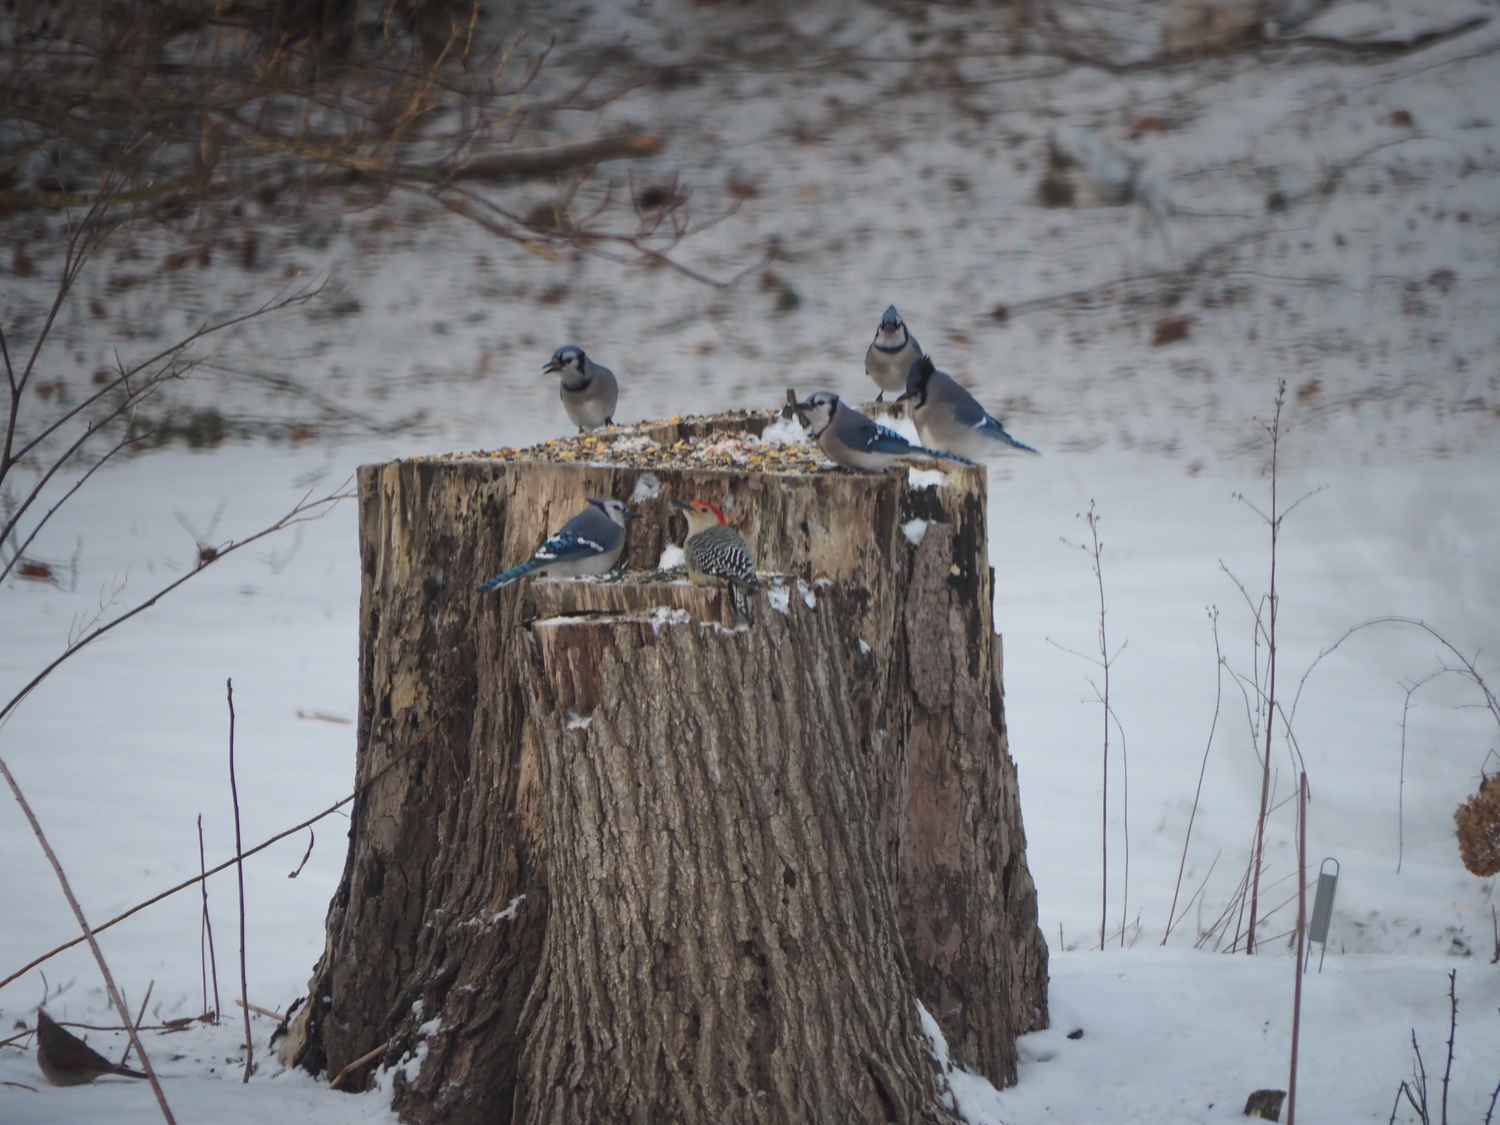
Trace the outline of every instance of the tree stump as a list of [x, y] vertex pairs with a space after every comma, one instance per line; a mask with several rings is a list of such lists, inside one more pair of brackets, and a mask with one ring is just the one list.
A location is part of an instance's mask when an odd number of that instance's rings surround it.
[[[773, 415], [739, 415], [653, 425], [501, 456], [403, 461], [359, 470], [362, 585], [359, 781], [344, 877], [328, 913], [327, 946], [281, 1052], [283, 1060], [332, 1076], [363, 1057], [342, 1087], [362, 1088], [377, 1065], [391, 1069], [395, 1109], [415, 1122], [789, 1122], [945, 1120], [943, 1089], [915, 1009], [920, 999], [945, 1032], [953, 1059], [1002, 1085], [1015, 1082], [1015, 1035], [1046, 1025], [1046, 961], [1005, 732], [999, 639], [993, 635], [983, 468], [856, 475], [771, 456], [732, 466], [716, 440], [765, 428]], [[725, 594], [654, 569], [671, 533], [669, 497], [716, 502], [753, 550], [764, 579], [752, 627], [734, 631]], [[635, 503], [621, 579], [532, 580], [480, 597], [477, 584], [528, 553], [593, 495]]]

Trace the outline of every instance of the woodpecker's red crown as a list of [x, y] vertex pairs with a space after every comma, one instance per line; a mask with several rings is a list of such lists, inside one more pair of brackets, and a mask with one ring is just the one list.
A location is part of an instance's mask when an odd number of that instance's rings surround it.
[[714, 504], [704, 501], [693, 501], [689, 506], [701, 512], [711, 512], [717, 519], [720, 524], [724, 524], [727, 522], [721, 510]]

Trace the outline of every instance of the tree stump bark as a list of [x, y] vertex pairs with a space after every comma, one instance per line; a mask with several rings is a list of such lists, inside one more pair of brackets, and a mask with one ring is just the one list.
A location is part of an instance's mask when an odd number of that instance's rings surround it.
[[[358, 779], [377, 778], [355, 803], [345, 875], [327, 917], [327, 946], [282, 1050], [283, 1060], [330, 1075], [384, 1045], [343, 1087], [360, 1088], [383, 1065], [402, 1118], [417, 1122], [942, 1121], [944, 1096], [914, 1006], [920, 999], [945, 1031], [953, 1059], [1002, 1085], [1015, 1082], [1015, 1035], [1046, 1024], [1046, 954], [1025, 856], [1015, 771], [1006, 746], [999, 641], [993, 634], [982, 468], [949, 470], [930, 488], [906, 471], [777, 473], [661, 465], [477, 459], [409, 460], [359, 471], [363, 589]], [[719, 503], [755, 553], [764, 584], [754, 626], [735, 632], [723, 593], [651, 573], [670, 534], [668, 498]], [[621, 580], [535, 580], [480, 598], [473, 588], [519, 558], [596, 494], [634, 502], [645, 517], [631, 525]], [[767, 415], [663, 424], [641, 430], [662, 444], [765, 427]]]

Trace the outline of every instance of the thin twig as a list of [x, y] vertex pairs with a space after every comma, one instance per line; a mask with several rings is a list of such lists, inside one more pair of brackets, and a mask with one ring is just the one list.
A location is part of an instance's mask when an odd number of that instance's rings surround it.
[[307, 848], [297, 868], [287, 876], [291, 879], [296, 879], [300, 874], [309, 860], [313, 850], [315, 842], [315, 834], [311, 828], [309, 828], [309, 839]]
[[1416, 1061], [1413, 1068], [1413, 1081], [1417, 1084], [1415, 1089], [1418, 1096], [1414, 1096], [1413, 1088], [1405, 1082], [1401, 1084], [1409, 1102], [1417, 1113], [1424, 1125], [1430, 1125], [1429, 1118], [1427, 1092], [1427, 1078], [1414, 1027], [1411, 1033], [1413, 1049]]
[[[1242, 906], [1245, 892], [1248, 886], [1249, 869], [1247, 865], [1240, 880], [1217, 919], [1205, 930], [1201, 930], [1199, 939], [1195, 944], [1195, 948], [1203, 948], [1212, 938], [1216, 951], [1220, 946], [1231, 923]], [[1234, 944], [1238, 944], [1238, 932]]]
[[[54, 872], [103, 976], [110, 997], [121, 1017], [128, 1020], [128, 1011], [96, 939], [95, 932], [90, 928], [68, 879], [30, 804], [5, 761], [0, 757], [0, 768], [17, 802], [21, 807]], [[170, 1125], [176, 1124], [157, 1076], [135, 1028], [132, 1024], [128, 1031], [157, 1100], [165, 1121]]]
[[[14, 566], [18, 564], [31, 544], [57, 511], [86, 483], [98, 469], [108, 462], [135, 438], [129, 435], [100, 456], [42, 516], [29, 531], [25, 539], [15, 546], [10, 558], [0, 568], [0, 582], [6, 578]], [[0, 541], [6, 537], [7, 529], [0, 529]], [[7, 527], [13, 530], [15, 525], [8, 520]], [[43, 482], [38, 484], [38, 489], [43, 486]]]
[[1484, 698], [1484, 704], [1500, 728], [1500, 698], [1479, 673], [1477, 666], [1478, 655], [1471, 659], [1463, 654], [1439, 631], [1420, 619], [1396, 615], [1391, 615], [1365, 621], [1348, 629], [1333, 644], [1322, 650], [1301, 678], [1293, 702], [1291, 715], [1294, 715], [1307, 680], [1324, 659], [1357, 634], [1376, 626], [1391, 624], [1412, 626], [1428, 634], [1459, 661], [1461, 668], [1442, 667], [1441, 671], [1456, 674], [1468, 679], [1479, 688]]
[[271, 525], [240, 541], [233, 541], [215, 550], [211, 557], [200, 554], [197, 567], [159, 589], [144, 602], [111, 621], [94, 629], [69, 645], [63, 652], [40, 671], [0, 708], [0, 724], [4, 723], [19, 704], [59, 666], [85, 647], [125, 622], [155, 605], [159, 600], [229, 554], [288, 527], [319, 518], [340, 501], [351, 498], [354, 494], [341, 492], [328, 495], [314, 501], [303, 500], [294, 508]]
[[1496, 1087], [1492, 1094], [1482, 1125], [1492, 1125], [1492, 1122], [1497, 1102], [1500, 1101], [1500, 1082], [1497, 1083]]
[[[253, 1043], [251, 1031], [248, 992], [246, 958], [246, 930], [243, 859], [236, 864], [237, 869], [239, 904], [240, 970], [244, 1016], [246, 1056], [244, 1075], [242, 1081], [248, 1083], [253, 1070]], [[237, 855], [242, 852], [241, 821], [238, 797], [235, 764], [235, 716], [231, 678], [225, 682], [229, 717], [229, 773], [234, 817]]]
[[[138, 1031], [143, 1021], [144, 1014], [154, 988], [154, 979], [148, 983], [148, 988], [139, 1009], [138, 1014], [134, 1022], [134, 1025]], [[132, 1041], [127, 1043], [118, 1066], [125, 1066], [129, 1058], [133, 1045]]]
[[1287, 1104], [1287, 1125], [1295, 1125], [1295, 1121], [1303, 980], [1303, 959], [1307, 932], [1306, 880], [1307, 846], [1307, 779], [1304, 771], [1299, 779], [1298, 824], [1298, 914], [1296, 930], [1296, 956], [1294, 964], [1295, 982]]
[[1441, 1109], [1441, 1125], [1448, 1125], [1447, 1107], [1451, 1070], [1453, 1063], [1458, 1003], [1456, 995], [1456, 970], [1450, 970], [1449, 979], [1450, 1019], [1450, 1032], [1447, 1044], [1447, 1052], [1442, 1084]]
[[1122, 877], [1121, 949], [1125, 947], [1124, 935], [1128, 913], [1128, 900], [1130, 865], [1130, 840], [1128, 814], [1129, 802], [1128, 777], [1128, 745], [1124, 730], [1113, 708], [1108, 706], [1107, 714], [1114, 723], [1119, 739], [1121, 764], [1120, 768], [1121, 784], [1123, 868]]
[[[1294, 696], [1290, 714], [1282, 716], [1289, 730], [1302, 693], [1314, 670], [1329, 656], [1355, 636], [1370, 628], [1385, 625], [1404, 625], [1418, 629], [1432, 638], [1457, 659], [1459, 667], [1442, 664], [1437, 670], [1406, 686], [1402, 713], [1400, 757], [1398, 776], [1398, 873], [1401, 869], [1404, 847], [1404, 774], [1408, 719], [1412, 698], [1416, 691], [1438, 677], [1451, 673], [1471, 682], [1480, 690], [1485, 706], [1500, 729], [1500, 698], [1484, 679], [1477, 667], [1478, 652], [1472, 659], [1463, 653], [1439, 631], [1420, 619], [1397, 616], [1386, 616], [1365, 621], [1348, 629], [1332, 644], [1322, 650], [1303, 673]], [[1500, 960], [1500, 940], [1497, 940], [1497, 960]]]
[[[1107, 611], [1101, 564], [1102, 545], [1098, 533], [1099, 516], [1094, 501], [1091, 497], [1089, 510], [1080, 516], [1089, 528], [1091, 541], [1088, 545], [1063, 542], [1070, 546], [1077, 546], [1090, 556], [1099, 596], [1098, 642], [1100, 654], [1098, 658], [1083, 657], [1102, 668], [1103, 690], [1095, 686], [1095, 694], [1102, 706], [1101, 814], [1101, 895], [1100, 950], [1104, 950], [1107, 943], [1109, 745], [1110, 722], [1114, 719], [1110, 699], [1110, 671], [1113, 660], [1107, 646], [1106, 615]], [[1120, 933], [1122, 948], [1126, 926], [1128, 895], [1128, 867], [1127, 884], [1122, 892], [1122, 918]], [[1128, 820], [1126, 824], [1128, 856]]]
[[[351, 793], [317, 814], [271, 837], [252, 848], [239, 853], [199, 876], [190, 878], [135, 905], [98, 926], [93, 932], [98, 933], [116, 925], [143, 910], [234, 866], [261, 851], [325, 818], [356, 799], [388, 772], [426, 742], [448, 716], [446, 708], [411, 745], [396, 755], [369, 778], [357, 786]], [[29, 962], [0, 981], [1, 989], [34, 968], [84, 941], [83, 936], [63, 943]]]
[[1281, 518], [1277, 511], [1280, 423], [1280, 417], [1285, 399], [1286, 383], [1284, 379], [1279, 381], [1272, 424], [1267, 427], [1271, 436], [1270, 486], [1271, 494], [1270, 516], [1267, 520], [1270, 530], [1269, 621], [1267, 632], [1267, 702], [1261, 796], [1252, 857], [1252, 873], [1245, 952], [1252, 955], [1255, 948], [1259, 887], [1264, 855], [1264, 833], [1267, 814], [1271, 769], [1270, 761], [1273, 717], [1275, 704], [1276, 646], [1276, 631], [1278, 604], [1276, 584], [1277, 548]]
[[[1214, 712], [1200, 767], [1200, 772], [1184, 840], [1168, 921], [1161, 944], [1165, 946], [1177, 919], [1176, 909], [1193, 827], [1199, 806], [1209, 753], [1211, 749], [1220, 713], [1222, 697], [1222, 679], [1224, 664], [1217, 629], [1218, 607], [1210, 607], [1209, 613], [1216, 651], [1216, 696]], [[1184, 916], [1188, 909], [1184, 906]]]
[[[217, 1025], [221, 1015], [221, 1005], [217, 975], [215, 943], [213, 938], [207, 888], [207, 874], [201, 812], [197, 821], [200, 852], [200, 887], [202, 894], [202, 925], [200, 931], [200, 961], [203, 962], [203, 949], [206, 935], [207, 958], [204, 964], [204, 1012], [213, 1011], [213, 1022]], [[208, 975], [211, 967], [214, 1003], [211, 1009], [208, 1004]]]
[[513, 148], [500, 152], [471, 158], [467, 162], [450, 169], [435, 166], [430, 169], [431, 178], [438, 180], [489, 180], [513, 177], [546, 175], [605, 160], [648, 157], [658, 154], [663, 146], [662, 138], [646, 133], [630, 133], [607, 136], [566, 145], [531, 148]]

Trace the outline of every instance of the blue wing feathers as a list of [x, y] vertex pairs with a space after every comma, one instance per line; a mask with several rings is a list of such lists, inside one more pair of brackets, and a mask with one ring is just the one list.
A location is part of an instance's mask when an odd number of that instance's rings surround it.
[[477, 592], [487, 592], [507, 584], [547, 565], [591, 557], [604, 553], [605, 547], [596, 541], [565, 529], [548, 539], [532, 558], [499, 574], [478, 587]]
[[862, 428], [861, 435], [865, 449], [870, 452], [898, 454], [911, 451], [914, 447], [901, 434], [873, 422]]
[[604, 547], [594, 540], [564, 530], [549, 538], [537, 552], [535, 558], [547, 562], [567, 561], [584, 558], [603, 553]]

